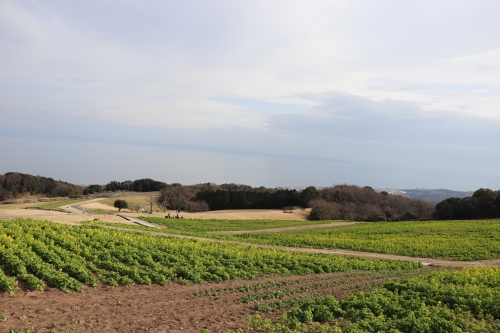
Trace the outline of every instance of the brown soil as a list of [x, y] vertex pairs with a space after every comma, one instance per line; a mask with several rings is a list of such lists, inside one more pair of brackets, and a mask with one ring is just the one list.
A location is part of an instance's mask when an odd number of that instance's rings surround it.
[[[250, 294], [262, 293], [267, 291], [288, 289], [296, 291], [283, 299], [316, 293], [330, 294], [340, 299], [351, 293], [360, 289], [373, 289], [375, 285], [389, 279], [399, 278], [405, 275], [414, 275], [427, 272], [429, 268], [417, 271], [365, 272], [336, 273], [286, 277], [264, 277], [254, 280], [229, 281], [199, 285], [184, 285], [174, 282], [164, 286], [154, 285], [146, 286], [142, 285], [111, 287], [102, 285], [96, 288], [88, 287], [81, 293], [68, 294], [57, 289], [49, 288], [45, 291], [28, 291], [23, 285], [15, 297], [4, 293], [0, 294], [0, 316], [6, 316], [8, 320], [0, 323], [0, 331], [5, 332], [14, 328], [18, 329], [31, 327], [42, 332], [66, 332], [70, 331], [87, 332], [201, 332], [205, 327], [212, 332], [223, 332], [228, 329], [244, 328], [248, 315], [254, 314], [253, 302], [245, 303], [243, 297]], [[245, 292], [229, 289], [247, 285], [252, 286], [269, 281], [288, 283], [288, 285]], [[206, 296], [205, 291], [211, 291], [213, 296]], [[274, 300], [267, 301], [259, 300], [260, 304]]]
[[[70, 213], [65, 213], [56, 211], [24, 209], [27, 206], [36, 204], [0, 205], [0, 219], [12, 218], [17, 217], [45, 220], [61, 223], [71, 223], [99, 219], [100, 221], [133, 224], [113, 214], [118, 214], [118, 209], [103, 203], [104, 198], [97, 198], [71, 205], [63, 205], [59, 207]], [[285, 213], [281, 210], [228, 210], [214, 211], [199, 213], [194, 213], [180, 212], [184, 218], [197, 219], [245, 220], [282, 220], [307, 221], [308, 217], [310, 213], [310, 209], [301, 209], [293, 210], [293, 213]], [[160, 211], [155, 211], [148, 216], [163, 217], [169, 213], [172, 216], [176, 216], [176, 211], [171, 210], [166, 212]], [[132, 212], [128, 209], [123, 209], [120, 214], [132, 217], [139, 217], [145, 214]], [[90, 211], [94, 209], [109, 212], [109, 214], [95, 214]], [[88, 211], [84, 212], [73, 207], [75, 205]], [[126, 200], [127, 196], [122, 198]]]
[[211, 233], [215, 234], [228, 235], [235, 235], [253, 233], [258, 234], [271, 233], [288, 232], [292, 231], [309, 230], [338, 227], [349, 226], [356, 224], [356, 222], [337, 222], [335, 223], [324, 224], [308, 225], [291, 227], [268, 229], [261, 230], [225, 231], [216, 231]]
[[[66, 204], [59, 207], [68, 212], [62, 212], [51, 210], [25, 209], [24, 207], [36, 204], [25, 204], [21, 207], [19, 206], [9, 205], [12, 207], [0, 209], [0, 219], [15, 218], [15, 217], [30, 218], [41, 220], [45, 220], [60, 223], [69, 224], [73, 224], [77, 222], [98, 219], [105, 222], [111, 222], [129, 224], [134, 224], [126, 220], [115, 215], [109, 214], [93, 214], [85, 213], [73, 207], [76, 206], [81, 206], [95, 203], [104, 199], [100, 198], [78, 203], [73, 205]], [[8, 205], [0, 205], [4, 207]], [[109, 205], [105, 207], [111, 208]]]

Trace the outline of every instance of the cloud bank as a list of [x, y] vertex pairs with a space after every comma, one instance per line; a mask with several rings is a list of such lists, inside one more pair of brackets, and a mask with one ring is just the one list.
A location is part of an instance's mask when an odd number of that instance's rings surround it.
[[[500, 52], [498, 40], [500, 5], [496, 1], [421, 2], [409, 5], [394, 1], [255, 2], [149, 1], [138, 3], [119, 3], [109, 0], [80, 3], [15, 1], [3, 0], [0, 9], [0, 173], [15, 170], [48, 175], [82, 183], [151, 176], [164, 181], [191, 183], [202, 181], [233, 182], [273, 186], [345, 183], [397, 188], [426, 187], [464, 190], [498, 186], [496, 171], [500, 161], [498, 144]], [[106, 161], [97, 168], [78, 167], [80, 162], [95, 159]], [[128, 158], [125, 165], [115, 152], [133, 152], [142, 159]], [[56, 145], [63, 154], [55, 156], [49, 146]], [[71, 163], [72, 174], [62, 165]]]

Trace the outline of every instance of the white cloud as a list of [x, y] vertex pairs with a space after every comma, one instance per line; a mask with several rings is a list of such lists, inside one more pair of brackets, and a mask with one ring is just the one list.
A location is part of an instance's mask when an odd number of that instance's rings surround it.
[[[411, 165], [432, 158], [432, 169], [452, 170], [468, 156], [482, 158], [488, 166], [493, 162], [484, 149], [494, 149], [490, 124], [497, 124], [500, 104], [500, 47], [498, 40], [500, 3], [493, 1], [423, 1], [412, 3], [396, 1], [209, 1], [153, 1], [133, 2], [101, 1], [69, 2], [54, 1], [40, 2], [3, 0], [0, 4], [0, 126], [54, 132], [68, 137], [71, 131], [57, 126], [78, 130], [72, 123], [81, 123], [89, 130], [92, 124], [104, 124], [117, 130], [115, 134], [132, 129], [143, 136], [154, 134], [156, 140], [131, 140], [141, 144], [172, 142], [176, 144], [268, 155], [298, 155], [302, 158], [338, 159], [354, 163]], [[260, 101], [250, 108], [235, 100]], [[467, 133], [471, 141], [464, 140], [460, 133]], [[289, 104], [293, 112], [282, 111]]]

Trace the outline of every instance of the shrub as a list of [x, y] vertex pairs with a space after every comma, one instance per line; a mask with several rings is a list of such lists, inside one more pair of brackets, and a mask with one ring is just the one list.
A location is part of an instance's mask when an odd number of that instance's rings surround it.
[[185, 204], [185, 211], [190, 212], [204, 212], [209, 210], [209, 205], [204, 201], [190, 201]]

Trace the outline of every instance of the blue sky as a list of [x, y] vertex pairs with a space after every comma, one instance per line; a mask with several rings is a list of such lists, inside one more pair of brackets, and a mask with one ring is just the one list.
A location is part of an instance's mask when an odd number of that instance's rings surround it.
[[324, 186], [346, 183], [384, 188], [441, 188], [470, 191], [480, 187], [499, 188], [500, 68], [500, 3], [496, 1], [421, 1], [412, 3], [397, 1], [113, 1], [20, 1], [0, 0], [0, 173], [19, 171], [85, 184], [149, 177], [171, 183], [232, 182], [260, 186]]

